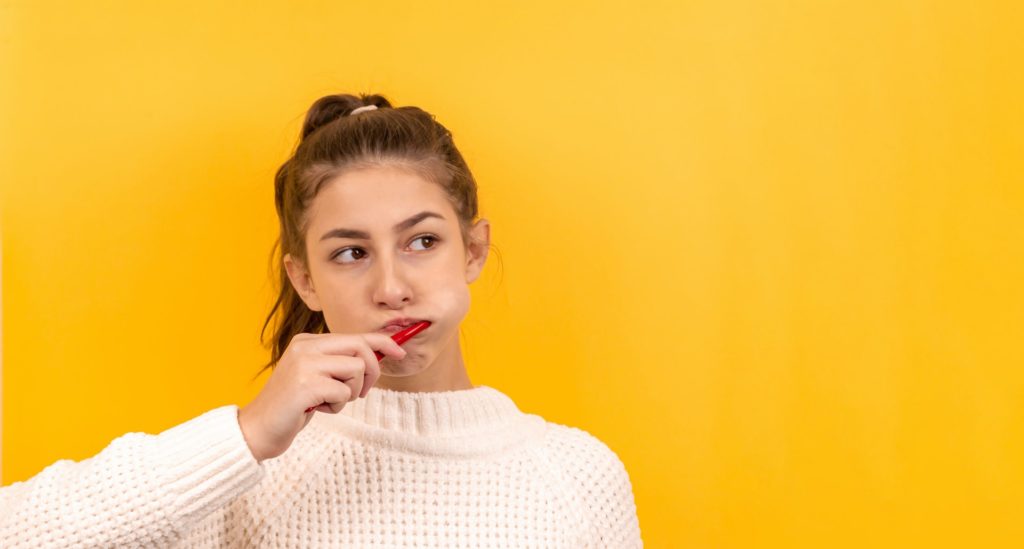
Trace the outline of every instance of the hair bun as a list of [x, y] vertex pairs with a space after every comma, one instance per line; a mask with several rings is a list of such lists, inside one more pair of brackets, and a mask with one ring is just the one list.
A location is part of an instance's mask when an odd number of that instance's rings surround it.
[[301, 139], [305, 139], [309, 135], [318, 129], [340, 118], [348, 115], [354, 110], [360, 107], [374, 105], [379, 109], [384, 108], [391, 108], [391, 104], [384, 96], [376, 94], [362, 94], [358, 96], [350, 94], [335, 94], [322, 97], [313, 103], [308, 112], [304, 122], [301, 134]]

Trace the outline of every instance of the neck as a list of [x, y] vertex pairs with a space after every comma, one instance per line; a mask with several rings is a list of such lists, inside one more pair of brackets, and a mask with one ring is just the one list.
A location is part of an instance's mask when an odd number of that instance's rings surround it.
[[395, 391], [416, 392], [430, 392], [469, 389], [474, 387], [468, 375], [462, 356], [460, 344], [460, 338], [456, 335], [435, 358], [433, 362], [413, 374], [405, 376], [393, 376], [382, 374], [374, 386]]

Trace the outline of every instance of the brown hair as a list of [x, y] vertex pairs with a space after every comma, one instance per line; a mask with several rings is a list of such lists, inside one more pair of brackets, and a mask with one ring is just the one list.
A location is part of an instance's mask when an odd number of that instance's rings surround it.
[[[271, 276], [280, 284], [278, 298], [267, 317], [260, 334], [261, 343], [268, 325], [280, 309], [280, 316], [271, 341], [271, 359], [256, 375], [276, 365], [294, 336], [300, 333], [325, 333], [327, 329], [323, 313], [309, 309], [294, 289], [283, 266], [283, 259], [286, 253], [308, 266], [305, 239], [308, 227], [307, 208], [323, 186], [346, 170], [374, 165], [397, 164], [413, 169], [419, 175], [442, 186], [450, 199], [459, 220], [464, 245], [468, 246], [468, 231], [478, 214], [477, 185], [469, 168], [454, 143], [451, 132], [437, 121], [433, 115], [415, 106], [393, 107], [384, 96], [375, 94], [337, 94], [322, 97], [313, 103], [306, 116], [295, 153], [281, 165], [275, 176], [275, 202], [280, 224], [280, 234], [271, 252]], [[347, 116], [356, 108], [373, 105], [378, 109], [360, 111], [354, 116]]]

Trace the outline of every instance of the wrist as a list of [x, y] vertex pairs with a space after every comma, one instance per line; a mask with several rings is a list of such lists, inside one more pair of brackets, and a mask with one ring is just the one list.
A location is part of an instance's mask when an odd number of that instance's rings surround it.
[[246, 412], [246, 408], [240, 408], [238, 414], [238, 422], [244, 438], [251, 452], [257, 463], [261, 463], [266, 458], [256, 441], [252, 431], [251, 419]]

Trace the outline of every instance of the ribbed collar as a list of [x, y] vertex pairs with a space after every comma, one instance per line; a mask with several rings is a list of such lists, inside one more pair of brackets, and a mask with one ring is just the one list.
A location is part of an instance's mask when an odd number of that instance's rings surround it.
[[430, 392], [407, 392], [373, 387], [364, 398], [350, 402], [337, 414], [316, 413], [310, 424], [328, 431], [399, 449], [438, 455], [474, 455], [489, 451], [504, 449], [540, 432], [545, 422], [539, 416], [523, 413], [507, 395], [490, 386], [480, 385], [470, 389]]

